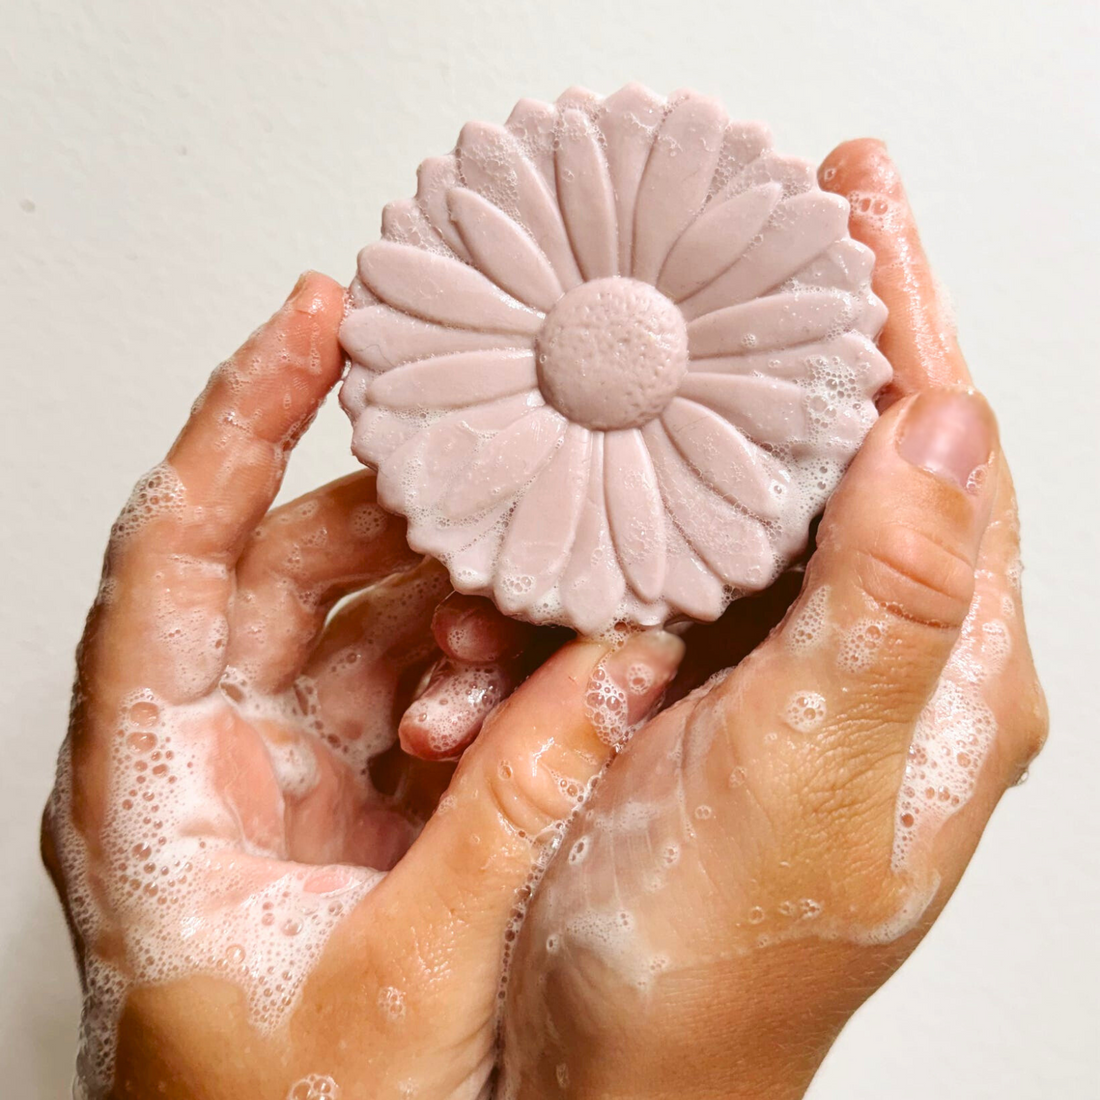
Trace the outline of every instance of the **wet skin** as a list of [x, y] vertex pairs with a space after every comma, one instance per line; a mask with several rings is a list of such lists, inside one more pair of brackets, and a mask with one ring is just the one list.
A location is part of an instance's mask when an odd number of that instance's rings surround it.
[[[879, 344], [896, 370], [879, 422], [826, 512], [805, 577], [790, 575], [761, 597], [736, 603], [719, 623], [690, 630], [675, 702], [638, 731], [561, 840], [560, 827], [613, 752], [595, 732], [588, 682], [601, 659], [621, 684], [639, 663], [650, 669], [650, 687], [627, 698], [633, 723], [657, 705], [685, 650], [668, 634], [636, 638], [609, 657], [607, 643], [575, 642], [505, 621], [485, 603], [448, 595], [442, 571], [409, 555], [400, 522], [373, 510], [373, 476], [359, 473], [268, 514], [291, 448], [340, 374], [341, 288], [323, 276], [306, 276], [279, 312], [216, 374], [168, 456], [168, 469], [118, 525], [81, 649], [64, 778], [45, 818], [43, 852], [68, 913], [86, 986], [104, 959], [129, 978], [107, 1096], [283, 1097], [310, 1074], [331, 1075], [343, 1097], [479, 1096], [495, 1064], [502, 951], [530, 879], [559, 840], [562, 848], [532, 899], [512, 960], [503, 1020], [503, 1093], [534, 1096], [799, 1096], [848, 1016], [907, 957], [951, 894], [997, 801], [1043, 744], [1047, 717], [1025, 638], [1018, 589], [1018, 531], [1011, 485], [989, 409], [977, 395], [945, 318], [896, 171], [878, 142], [843, 144], [821, 167], [822, 187], [852, 198], [851, 234], [876, 250], [875, 290], [891, 311]], [[149, 985], [133, 948], [150, 928], [181, 955], [159, 912], [111, 877], [127, 856], [119, 806], [133, 775], [128, 736], [171, 729], [175, 744], [211, 763], [199, 798], [181, 809], [182, 834], [207, 830], [219, 859], [193, 870], [188, 904], [225, 926], [248, 925], [217, 885], [226, 865], [254, 886], [303, 873], [316, 890], [364, 880], [360, 868], [394, 868], [336, 923], [275, 1026], [257, 1030], [244, 982], [198, 966]], [[948, 813], [927, 812], [900, 860], [896, 836], [911, 744], [955, 648], [994, 620], [1004, 627], [974, 690], [996, 723], [975, 781]], [[459, 767], [436, 761], [424, 705], [409, 702], [429, 667], [428, 698], [448, 698], [469, 664], [488, 671], [499, 696], [525, 681], [483, 726], [486, 697], [462, 699], [449, 755], [466, 748]], [[838, 663], [837, 654], [865, 619], [884, 624], [867, 660]], [[823, 589], [827, 612], [815, 643], [803, 612]], [[737, 666], [706, 693], [687, 694], [713, 672]], [[293, 775], [273, 764], [273, 749], [299, 762]]]

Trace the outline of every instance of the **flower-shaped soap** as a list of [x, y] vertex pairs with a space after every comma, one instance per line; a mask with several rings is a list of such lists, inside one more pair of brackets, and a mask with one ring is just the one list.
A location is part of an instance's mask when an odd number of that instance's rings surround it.
[[421, 164], [417, 196], [385, 207], [381, 240], [362, 249], [341, 338], [352, 365], [340, 397], [354, 424], [353, 451], [378, 471], [379, 500], [408, 519], [410, 545], [445, 562], [457, 590], [488, 595], [509, 615], [597, 632], [621, 620], [651, 626], [677, 616], [713, 620], [734, 596], [766, 587], [806, 545], [808, 527], [876, 417], [873, 396], [890, 377], [890, 367], [873, 345], [886, 311], [870, 289], [873, 254], [848, 237], [846, 200], [819, 190], [810, 164], [773, 153], [767, 128], [731, 121], [717, 101], [689, 91], [663, 99], [634, 84], [606, 98], [573, 89], [552, 105], [521, 100], [505, 125], [468, 123], [453, 153]]

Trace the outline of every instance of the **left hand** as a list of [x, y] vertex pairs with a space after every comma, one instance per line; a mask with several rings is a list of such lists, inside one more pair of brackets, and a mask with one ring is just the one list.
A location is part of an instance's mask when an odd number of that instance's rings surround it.
[[[70, 923], [86, 996], [77, 1096], [281, 1100], [426, 1100], [480, 1095], [494, 1064], [501, 958], [517, 898], [585, 786], [611, 754], [586, 717], [584, 687], [607, 645], [577, 642], [562, 648], [497, 711], [458, 768], [411, 759], [394, 747], [398, 717], [435, 649], [432, 611], [449, 590], [444, 570], [407, 550], [403, 522], [376, 508], [373, 474], [354, 474], [269, 513], [291, 449], [343, 369], [337, 338], [344, 293], [332, 280], [310, 275], [266, 325], [217, 371], [165, 461], [141, 481], [115, 526], [79, 655], [71, 725], [44, 823], [43, 853]], [[648, 668], [650, 687], [630, 697], [631, 719], [643, 717], [673, 676], [683, 645], [669, 635], [648, 635], [610, 658], [622, 679], [634, 661]], [[454, 602], [439, 614], [436, 632], [470, 640]], [[459, 742], [480, 718], [473, 703], [458, 710]], [[480, 654], [510, 642], [504, 625], [494, 637], [479, 635]]]

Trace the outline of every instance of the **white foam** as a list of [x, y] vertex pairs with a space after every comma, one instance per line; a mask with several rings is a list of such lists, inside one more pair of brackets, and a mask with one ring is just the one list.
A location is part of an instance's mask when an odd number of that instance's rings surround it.
[[784, 639], [787, 646], [796, 653], [805, 653], [813, 650], [821, 643], [828, 626], [827, 618], [830, 593], [830, 587], [822, 584], [807, 596], [784, 631]]
[[333, 1078], [327, 1075], [311, 1074], [292, 1085], [285, 1100], [340, 1100], [341, 1091]]
[[885, 619], [864, 618], [859, 620], [850, 628], [841, 635], [836, 657], [837, 666], [844, 671], [855, 674], [867, 671], [872, 665], [887, 635], [887, 623]]
[[986, 598], [977, 594], [933, 696], [919, 716], [909, 750], [904, 777], [897, 804], [893, 858], [894, 870], [906, 869], [916, 851], [921, 850], [947, 819], [959, 811], [972, 796], [981, 767], [997, 735], [997, 721], [981, 689], [1004, 668], [1011, 651], [1011, 637], [1002, 619], [984, 619]]
[[784, 719], [791, 728], [802, 733], [809, 733], [821, 728], [827, 715], [826, 703], [822, 695], [812, 691], [803, 691], [794, 693], [788, 701], [784, 714]]
[[[48, 812], [74, 925], [85, 950], [86, 999], [78, 1058], [76, 1095], [93, 1100], [107, 1092], [113, 1076], [118, 1021], [130, 989], [200, 974], [226, 979], [243, 989], [251, 1023], [267, 1035], [283, 1024], [334, 928], [383, 877], [381, 872], [352, 865], [310, 866], [288, 862], [283, 829], [254, 822], [243, 828], [235, 795], [217, 777], [219, 769], [240, 767], [232, 758], [238, 722], [250, 722], [270, 735], [262, 748], [283, 798], [301, 797], [317, 783], [317, 739], [293, 692], [271, 700], [256, 696], [243, 678], [229, 674], [224, 690], [196, 703], [172, 706], [148, 689], [123, 698], [108, 752], [107, 812], [91, 849], [73, 819], [73, 773], [69, 743], [62, 750]], [[326, 1078], [318, 1077], [302, 1096], [335, 1097], [337, 1092], [316, 1091]], [[259, 723], [258, 715], [280, 722]]]

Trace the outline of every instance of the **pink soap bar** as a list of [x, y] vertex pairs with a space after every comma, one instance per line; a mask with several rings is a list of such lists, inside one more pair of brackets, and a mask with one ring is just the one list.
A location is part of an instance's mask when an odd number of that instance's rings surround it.
[[422, 162], [416, 198], [391, 203], [382, 214], [382, 240], [362, 249], [341, 339], [352, 364], [340, 398], [354, 425], [353, 452], [378, 472], [379, 500], [407, 518], [410, 545], [445, 562], [456, 590], [489, 596], [509, 615], [596, 633], [621, 621], [651, 626], [678, 617], [714, 620], [735, 596], [764, 588], [806, 547], [808, 528], [876, 417], [873, 397], [891, 375], [874, 342], [886, 311], [870, 289], [873, 253], [847, 236], [848, 203], [819, 189], [810, 163], [774, 153], [766, 126], [731, 121], [717, 101], [689, 91], [664, 99], [634, 84], [606, 98], [571, 89], [553, 105], [521, 100], [504, 126], [470, 122], [450, 155]]

